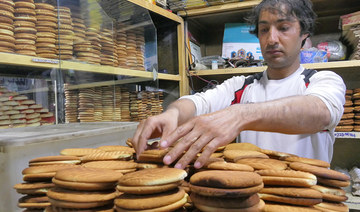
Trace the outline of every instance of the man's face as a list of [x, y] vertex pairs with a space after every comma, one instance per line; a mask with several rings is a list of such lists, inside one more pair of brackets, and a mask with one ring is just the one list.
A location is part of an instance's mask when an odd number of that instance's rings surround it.
[[263, 10], [260, 14], [259, 18], [258, 27], [258, 36], [260, 43], [262, 54], [269, 67], [272, 68], [279, 69], [288, 67], [294, 64], [294, 62], [299, 62], [299, 54], [301, 47], [301, 42], [308, 36], [305, 34], [300, 36], [300, 32], [301, 30], [299, 22], [295, 17], [287, 17], [280, 14], [276, 12], [267, 10]]

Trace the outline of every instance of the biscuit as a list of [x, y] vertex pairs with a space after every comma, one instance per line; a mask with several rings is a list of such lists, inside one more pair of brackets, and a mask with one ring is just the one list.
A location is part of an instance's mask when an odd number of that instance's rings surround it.
[[55, 7], [53, 5], [46, 3], [35, 3], [36, 9], [44, 9], [54, 11]]
[[316, 159], [307, 158], [303, 157], [293, 156], [288, 156], [281, 159], [291, 162], [300, 162], [312, 165], [317, 166], [328, 168], [330, 167], [330, 163], [327, 162], [322, 160]]
[[241, 171], [247, 171], [251, 172], [255, 170], [250, 166], [244, 164], [240, 164], [228, 162], [222, 161], [216, 161], [214, 162], [208, 163], [204, 168], [208, 169], [217, 170], [224, 170]]
[[235, 188], [219, 188], [200, 186], [190, 184], [190, 188], [191, 192], [197, 193], [197, 194], [205, 196], [224, 197], [232, 198], [239, 197], [249, 196], [259, 192], [263, 187], [263, 183], [261, 183], [261, 184], [249, 187]]
[[[116, 198], [114, 202], [116, 206], [121, 208], [125, 210], [131, 210], [129, 211], [136, 210], [156, 210], [156, 208], [158, 208], [166, 206], [179, 201], [180, 200], [184, 199], [187, 195], [183, 189], [180, 189], [176, 188], [165, 192], [147, 195], [143, 195], [123, 194]], [[186, 201], [183, 201], [184, 205]]]
[[[184, 206], [187, 203], [188, 199], [188, 195], [186, 194], [185, 193], [184, 197], [176, 202], [160, 207], [156, 208], [152, 208], [148, 210], [134, 210], [137, 211], [156, 211], [175, 211], [180, 208]], [[121, 212], [125, 212], [130, 211], [127, 209], [123, 209], [116, 205], [116, 203], [115, 202], [115, 207], [116, 211]], [[141, 199], [140, 200], [141, 202]]]
[[33, 9], [26, 8], [20, 7], [15, 7], [15, 11], [14, 13], [15, 15], [20, 14], [24, 16], [27, 15], [35, 16], [36, 14], [35, 10]]
[[328, 179], [340, 180], [345, 181], [349, 181], [350, 179], [350, 177], [340, 172], [322, 167], [319, 167], [303, 163], [299, 162], [293, 162], [289, 164], [289, 165], [291, 169], [307, 172], [309, 172], [317, 176], [318, 177], [320, 177]]
[[262, 189], [259, 193], [261, 199], [268, 201], [278, 202], [297, 205], [311, 206], [319, 203], [322, 202], [322, 195], [320, 192], [310, 188], [303, 188], [283, 187], [267, 187]]
[[2, 41], [14, 43], [15, 42], [15, 38], [13, 36], [0, 34], [0, 41]]
[[315, 210], [316, 209], [319, 209], [321, 211], [332, 211], [343, 212], [347, 212], [349, 211], [349, 207], [343, 203], [326, 202], [324, 202], [314, 205]]
[[17, 193], [24, 194], [29, 194], [33, 195], [46, 194], [47, 190], [54, 187], [55, 185], [55, 184], [47, 182], [38, 182], [36, 183], [23, 183], [15, 184], [13, 188], [16, 189]]
[[5, 2], [0, 1], [0, 9], [3, 10], [4, 10], [14, 13], [15, 9], [14, 11], [14, 6], [13, 6], [9, 4], [3, 3]]
[[287, 164], [285, 162], [274, 159], [266, 158], [244, 158], [236, 161], [236, 163], [246, 164], [247, 165], [251, 166], [256, 170], [267, 169], [284, 170], [287, 168]]
[[70, 164], [78, 164], [81, 162], [79, 158], [75, 156], [65, 156], [59, 155], [57, 156], [50, 156], [38, 157], [30, 160], [29, 162], [29, 166], [50, 165], [57, 164], [63, 164], [61, 163]]
[[112, 191], [113, 190], [108, 191], [86, 192], [67, 190], [59, 188], [53, 188], [48, 191], [47, 195], [51, 204], [58, 207], [73, 208], [89, 208], [103, 206], [111, 203], [116, 196], [116, 192]]
[[297, 171], [291, 170], [260, 170], [255, 173], [257, 173], [261, 176], [264, 183], [264, 185], [270, 185], [285, 186], [306, 187], [310, 187], [317, 184], [317, 180], [316, 176], [310, 173], [306, 172]]
[[0, 22], [3, 23], [13, 24], [14, 20], [12, 19], [15, 19], [10, 17], [4, 16], [0, 14]]
[[21, 1], [17, 1], [16, 3], [15, 1], [15, 8], [26, 8], [33, 9], [34, 11], [35, 7], [35, 4], [30, 2]]
[[225, 150], [224, 152], [224, 156], [227, 161], [230, 161], [235, 162], [240, 159], [245, 158], [269, 158], [267, 155], [258, 151], [250, 150], [243, 150], [237, 149], [233, 149], [231, 150]]
[[156, 185], [161, 185], [165, 184], [174, 183], [183, 180], [187, 175], [186, 171], [180, 169], [172, 168], [155, 168], [153, 169], [145, 169], [131, 173], [127, 174], [120, 178], [118, 184], [124, 186], [142, 186], [147, 185], [151, 186]]
[[266, 202], [264, 209], [265, 212], [287, 212], [291, 211], [298, 212], [318, 212], [320, 211], [313, 207], [300, 206], [292, 205], [278, 204], [274, 203]]
[[106, 152], [100, 150], [100, 152], [98, 152], [86, 155], [82, 157], [81, 156], [81, 161], [84, 162], [89, 161], [108, 160], [128, 160], [132, 158], [133, 154], [133, 152], [122, 151], [118, 151]]
[[336, 202], [342, 202], [347, 200], [349, 198], [346, 196], [346, 192], [342, 189], [333, 187], [327, 187], [319, 185], [315, 185], [311, 187], [311, 188], [316, 190], [322, 193], [322, 199], [327, 201]]
[[101, 150], [92, 148], [66, 148], [68, 149], [64, 149], [60, 151], [60, 154], [63, 155], [82, 156], [94, 153], [101, 152], [102, 152]]

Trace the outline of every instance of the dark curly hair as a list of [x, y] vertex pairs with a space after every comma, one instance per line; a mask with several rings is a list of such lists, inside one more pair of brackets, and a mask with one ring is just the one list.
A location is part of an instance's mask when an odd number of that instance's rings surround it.
[[[258, 36], [258, 23], [260, 14], [262, 10], [268, 10], [273, 13], [277, 12], [284, 15], [288, 17], [291, 16], [296, 18], [299, 20], [301, 29], [301, 35], [306, 34], [313, 35], [314, 30], [315, 26], [315, 20], [317, 16], [312, 8], [312, 2], [309, 0], [264, 0], [254, 8], [251, 15], [246, 19], [250, 24], [256, 28], [251, 29], [249, 32]], [[285, 7], [285, 11], [283, 10]]]

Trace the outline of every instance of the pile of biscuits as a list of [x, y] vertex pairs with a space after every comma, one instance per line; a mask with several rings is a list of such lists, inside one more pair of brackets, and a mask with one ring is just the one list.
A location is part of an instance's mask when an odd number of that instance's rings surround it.
[[122, 177], [118, 180], [117, 190], [122, 193], [120, 196], [115, 199], [115, 207], [116, 211], [174, 211], [184, 206], [188, 200], [188, 196], [186, 192], [179, 187], [184, 179], [187, 175], [186, 171], [180, 169], [170, 168], [155, 168], [151, 169], [145, 169], [127, 174]]
[[52, 156], [44, 157], [35, 158], [29, 161], [29, 167], [25, 168], [22, 172], [23, 176], [23, 183], [16, 184], [14, 187], [18, 193], [24, 195], [24, 196], [19, 199], [18, 203], [18, 207], [22, 208], [26, 208], [29, 210], [44, 210], [46, 207], [51, 205], [47, 196], [48, 191], [55, 186], [51, 179], [55, 176], [56, 172], [62, 169], [66, 169], [76, 167], [80, 160], [76, 157]]
[[[146, 150], [135, 159], [135, 150], [131, 146], [131, 139], [129, 139], [126, 146], [115, 145], [109, 146], [100, 146], [96, 148], [68, 148], [60, 151], [60, 156], [52, 156], [36, 158], [29, 162], [29, 167], [23, 170], [25, 183], [14, 185], [18, 192], [31, 196], [19, 201], [19, 207], [25, 207], [24, 202], [40, 202], [43, 204], [29, 207], [45, 207], [50, 202], [52, 206], [47, 206], [45, 211], [61, 211], [86, 209], [106, 211], [207, 211], [346, 211], [350, 209], [343, 203], [348, 199], [343, 188], [350, 185], [349, 176], [337, 171], [330, 169], [330, 164], [324, 161], [300, 157], [292, 154], [262, 149], [252, 144], [246, 143], [232, 143], [218, 149], [201, 169], [195, 169], [191, 163], [185, 170], [176, 169], [171, 166], [165, 166], [162, 161], [171, 148], [163, 150]], [[44, 188], [39, 195], [31, 191], [25, 191], [27, 187]], [[152, 144], [156, 146], [158, 140], [154, 140]]]
[[37, 29], [36, 38], [36, 44], [35, 42], [36, 50], [36, 55], [39, 57], [54, 59], [58, 58], [57, 57], [57, 49], [56, 47], [57, 33], [56, 29], [58, 20], [57, 15], [55, 11], [55, 7], [53, 5], [45, 3], [35, 3], [36, 9], [35, 8], [37, 22], [36, 23], [36, 31]]
[[54, 114], [47, 109], [42, 107], [42, 105], [34, 103], [36, 102], [30, 99], [25, 95], [20, 94], [16, 92], [10, 92], [7, 88], [0, 86], [0, 129], [20, 127], [35, 126], [45, 125], [49, 124], [53, 124], [55, 120]]

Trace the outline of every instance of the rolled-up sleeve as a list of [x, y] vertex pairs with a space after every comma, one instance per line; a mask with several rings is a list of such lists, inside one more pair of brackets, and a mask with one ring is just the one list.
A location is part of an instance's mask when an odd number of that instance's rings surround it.
[[345, 97], [346, 87], [343, 80], [340, 76], [333, 72], [329, 71], [319, 71], [310, 78], [310, 82], [308, 87], [305, 92], [305, 95], [311, 95], [319, 97], [325, 104], [329, 110], [331, 117], [330, 123], [325, 129], [332, 129], [336, 127], [340, 120], [342, 116], [344, 111]]
[[231, 105], [231, 102], [234, 98], [234, 93], [243, 86], [245, 80], [245, 76], [235, 76], [225, 81], [221, 84], [212, 89], [210, 89], [204, 92], [197, 93], [193, 95], [187, 95], [180, 98], [181, 99], [189, 99], [193, 101], [196, 107], [196, 116], [209, 113], [217, 111], [225, 108]]

